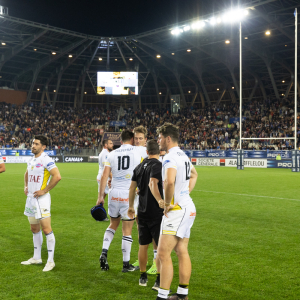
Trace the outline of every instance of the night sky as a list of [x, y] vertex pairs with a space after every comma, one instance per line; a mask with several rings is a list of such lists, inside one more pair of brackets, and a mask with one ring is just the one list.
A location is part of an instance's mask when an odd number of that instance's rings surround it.
[[171, 25], [179, 21], [183, 21], [207, 13], [211, 13], [223, 8], [224, 3], [230, 3], [230, 1], [220, 0], [125, 0], [87, 0], [83, 1], [73, 0], [0, 0], [0, 4], [9, 8], [9, 15], [15, 17], [50, 25], [87, 34], [101, 36], [122, 36], [135, 34], [154, 29], [167, 25]]

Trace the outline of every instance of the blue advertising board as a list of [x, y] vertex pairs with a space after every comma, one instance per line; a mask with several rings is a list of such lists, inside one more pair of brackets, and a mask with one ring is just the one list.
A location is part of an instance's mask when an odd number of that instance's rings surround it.
[[[217, 158], [219, 157], [226, 158], [236, 158], [237, 156], [237, 150], [186, 150], [184, 151], [188, 157], [208, 157], [213, 158], [213, 157]], [[283, 151], [277, 150], [279, 151], [259, 150], [245, 150], [244, 153], [244, 158], [262, 158], [275, 159], [279, 153], [282, 159], [291, 159], [292, 156], [290, 151], [283, 150]]]
[[109, 126], [115, 126], [122, 127], [126, 127], [127, 123], [126, 121], [110, 121], [109, 124]]
[[292, 160], [268, 160], [267, 163], [267, 167], [270, 168], [292, 168]]
[[[229, 121], [231, 123], [235, 123], [240, 121], [240, 118], [238, 117], [233, 117], [235, 118], [230, 118]], [[246, 121], [246, 117], [242, 117], [243, 122], [245, 119]]]
[[[31, 151], [32, 150], [16, 150], [18, 149], [12, 150], [4, 150], [0, 149], [0, 154], [3, 156], [15, 156], [17, 151], [18, 151], [20, 156], [28, 156], [33, 155]], [[55, 156], [56, 154], [56, 150], [45, 150], [44, 152], [48, 154], [50, 156]]]

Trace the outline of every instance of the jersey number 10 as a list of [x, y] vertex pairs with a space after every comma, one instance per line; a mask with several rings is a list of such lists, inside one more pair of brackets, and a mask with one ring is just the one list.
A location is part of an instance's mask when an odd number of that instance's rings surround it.
[[130, 163], [130, 157], [128, 156], [118, 156], [118, 170], [125, 170], [129, 169]]

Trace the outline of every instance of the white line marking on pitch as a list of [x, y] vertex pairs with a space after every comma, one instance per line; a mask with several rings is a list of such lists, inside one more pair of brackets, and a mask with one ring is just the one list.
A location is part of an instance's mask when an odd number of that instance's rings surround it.
[[230, 193], [226, 192], [209, 191], [203, 190], [194, 190], [194, 191], [210, 193], [214, 193], [225, 194], [233, 195], [244, 196], [251, 197], [268, 198], [274, 199], [287, 200], [296, 201], [300, 201], [300, 199], [283, 198], [278, 197], [266, 196], [253, 195], [247, 194]]

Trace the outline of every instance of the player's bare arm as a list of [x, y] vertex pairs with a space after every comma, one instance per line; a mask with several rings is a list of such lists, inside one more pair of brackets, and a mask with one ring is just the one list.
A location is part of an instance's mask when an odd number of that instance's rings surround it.
[[102, 202], [104, 205], [104, 197], [106, 184], [109, 176], [111, 172], [111, 167], [109, 166], [105, 166], [100, 182], [100, 185], [98, 197], [96, 204], [96, 205], [100, 205]]
[[158, 203], [160, 208], [164, 208], [164, 200], [163, 200], [161, 195], [160, 194], [158, 186], [159, 180], [155, 178], [150, 178], [149, 185], [148, 185], [152, 194]]
[[24, 177], [24, 192], [27, 197], [28, 194], [28, 170], [26, 170]]
[[5, 172], [6, 168], [5, 170], [5, 164], [4, 163], [0, 163], [0, 173], [1, 173]]
[[195, 167], [192, 167], [191, 172], [189, 184], [189, 193], [191, 193], [194, 188], [197, 181], [197, 179], [198, 175], [196, 170]]
[[135, 181], [131, 181], [131, 184], [129, 190], [129, 206], [128, 213], [127, 213], [130, 218], [133, 219], [135, 218], [134, 201], [137, 186], [137, 182]]
[[59, 181], [61, 180], [61, 176], [59, 171], [58, 168], [52, 168], [54, 169], [50, 170], [51, 179], [49, 183], [46, 187], [45, 189], [41, 190], [35, 191], [33, 195], [37, 198], [41, 196], [46, 194], [47, 193], [56, 186]]
[[167, 213], [168, 213], [170, 209], [174, 208], [177, 204], [171, 205], [171, 202], [174, 195], [175, 186], [175, 182], [177, 171], [176, 169], [172, 168], [168, 168], [166, 171], [164, 183], [165, 196], [164, 203], [164, 214], [167, 218]]

